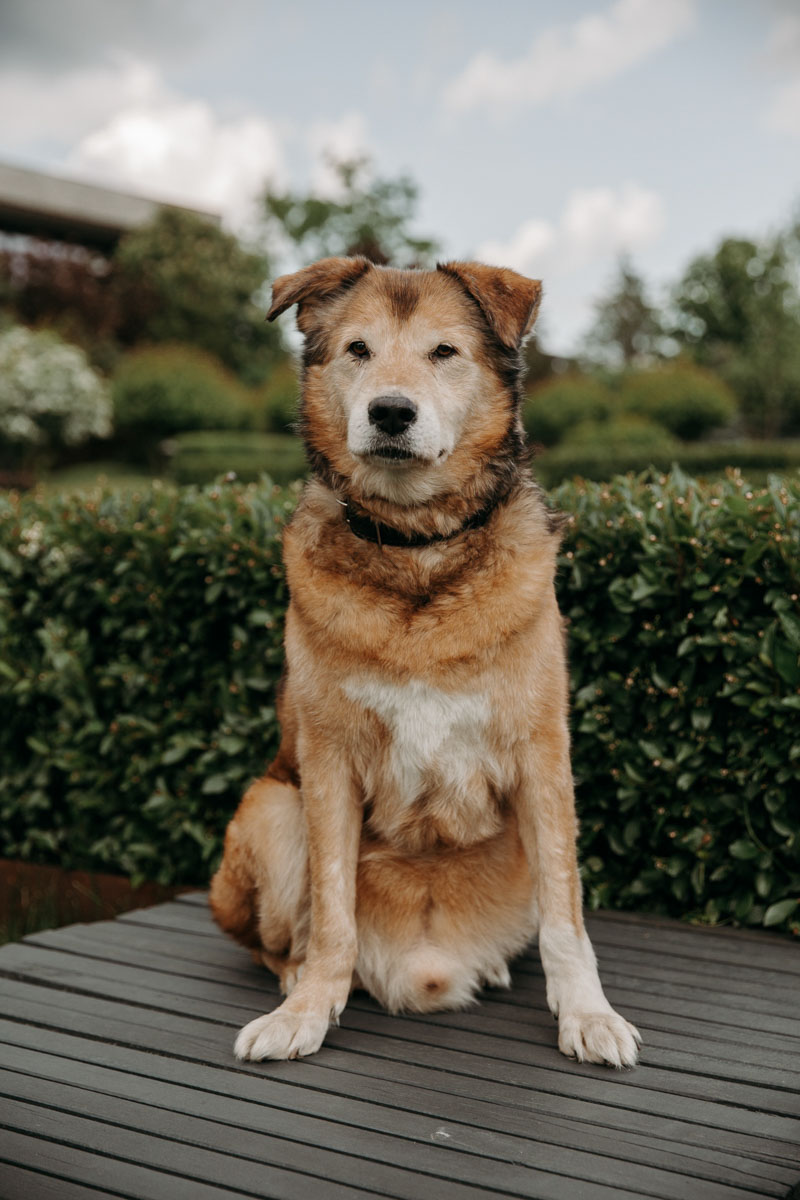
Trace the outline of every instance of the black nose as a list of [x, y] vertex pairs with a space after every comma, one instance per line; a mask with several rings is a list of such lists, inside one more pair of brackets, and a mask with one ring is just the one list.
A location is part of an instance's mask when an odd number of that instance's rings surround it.
[[414, 402], [404, 396], [382, 396], [374, 399], [369, 403], [368, 414], [370, 423], [378, 427], [383, 433], [392, 436], [402, 433], [415, 421], [417, 414], [417, 407]]

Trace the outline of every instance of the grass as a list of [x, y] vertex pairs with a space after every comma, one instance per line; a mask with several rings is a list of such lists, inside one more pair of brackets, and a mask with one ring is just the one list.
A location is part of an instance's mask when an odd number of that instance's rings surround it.
[[282, 487], [306, 473], [305, 453], [301, 441], [293, 435], [221, 431], [196, 431], [171, 438], [172, 454], [162, 471], [156, 473], [130, 463], [113, 459], [80, 463], [49, 472], [37, 479], [36, 488], [46, 494], [90, 492], [99, 487], [109, 487], [117, 491], [130, 492], [145, 489], [158, 479], [168, 486], [211, 483], [214, 479], [231, 471], [243, 482], [256, 481], [264, 472]]
[[79, 463], [50, 473], [37, 481], [37, 487], [47, 494], [90, 491], [107, 485], [118, 491], [134, 491], [151, 485], [155, 478], [161, 478], [142, 470], [138, 470], [129, 464], [113, 460], [104, 460], [95, 462]]

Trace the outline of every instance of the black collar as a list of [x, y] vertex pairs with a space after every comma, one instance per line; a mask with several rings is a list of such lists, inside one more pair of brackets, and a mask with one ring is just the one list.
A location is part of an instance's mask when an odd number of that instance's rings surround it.
[[428, 546], [452, 540], [467, 530], [479, 528], [485, 525], [496, 508], [507, 496], [507, 492], [500, 496], [494, 496], [487, 505], [471, 516], [456, 529], [446, 534], [436, 533], [428, 535], [420, 533], [407, 534], [393, 527], [373, 520], [357, 511], [349, 500], [341, 503], [345, 509], [345, 520], [353, 534], [360, 538], [382, 546], [413, 548]]

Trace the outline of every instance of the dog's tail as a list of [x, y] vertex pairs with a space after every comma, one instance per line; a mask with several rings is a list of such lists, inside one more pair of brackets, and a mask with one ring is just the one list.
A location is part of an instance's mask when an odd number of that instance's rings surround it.
[[427, 1012], [445, 1009], [457, 1009], [466, 1007], [472, 1003], [479, 983], [477, 972], [451, 952], [432, 942], [424, 942], [398, 956], [386, 984], [384, 1002], [391, 1011]]

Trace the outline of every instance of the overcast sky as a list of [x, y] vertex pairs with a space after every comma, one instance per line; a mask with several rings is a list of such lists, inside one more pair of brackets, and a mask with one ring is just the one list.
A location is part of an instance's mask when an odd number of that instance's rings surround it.
[[251, 199], [265, 182], [329, 188], [323, 157], [326, 147], [343, 156], [365, 149], [383, 176], [409, 172], [421, 189], [418, 232], [438, 236], [448, 257], [478, 256], [544, 279], [546, 293], [542, 321], [545, 346], [562, 353], [574, 348], [591, 319], [593, 301], [607, 285], [621, 250], [628, 250], [657, 295], [694, 256], [728, 233], [759, 235], [786, 223], [800, 200], [800, 0], [346, 0], [339, 4], [309, 0], [0, 0], [0, 159], [216, 209], [233, 226], [247, 219]]

